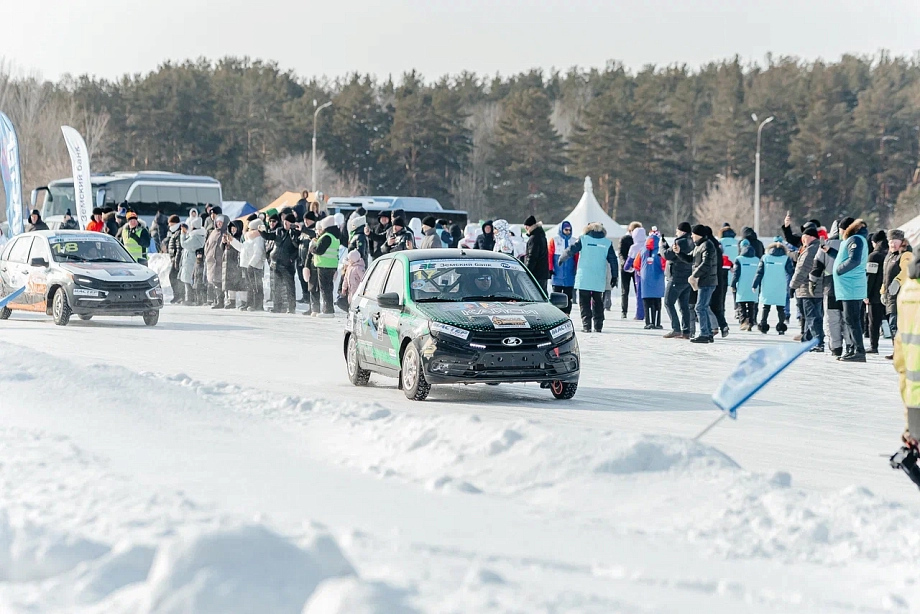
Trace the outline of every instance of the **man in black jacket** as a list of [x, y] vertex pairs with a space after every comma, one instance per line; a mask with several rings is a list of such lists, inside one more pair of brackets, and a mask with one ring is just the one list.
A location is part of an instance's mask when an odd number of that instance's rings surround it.
[[698, 296], [696, 308], [700, 329], [699, 336], [691, 340], [692, 343], [713, 343], [713, 336], [709, 315], [711, 298], [718, 285], [718, 269], [717, 252], [714, 244], [710, 239], [711, 234], [706, 226], [697, 225], [692, 227], [692, 237], [694, 244], [692, 270], [689, 279], [691, 286], [695, 286], [698, 291]]
[[524, 226], [528, 235], [524, 263], [541, 287], [545, 292], [550, 276], [548, 246], [545, 232], [541, 224], [536, 221], [535, 217], [531, 215], [524, 222]]
[[[620, 265], [620, 281], [622, 318], [626, 320], [628, 310], [630, 290], [633, 285], [634, 271], [626, 271], [624, 267]], [[641, 226], [640, 222], [631, 222], [628, 227], [628, 232], [620, 238], [617, 249], [620, 263], [625, 263], [629, 261], [629, 253], [634, 242], [631, 235], [633, 230]]]
[[482, 234], [477, 237], [473, 248], [487, 251], [493, 251], [495, 244], [494, 228], [492, 220], [486, 220], [481, 226]]
[[309, 283], [305, 278], [303, 271], [307, 266], [309, 259], [309, 253], [310, 243], [315, 237], [316, 214], [311, 211], [306, 211], [304, 215], [303, 220], [299, 227], [301, 233], [298, 248], [295, 271], [298, 282], [301, 288], [302, 298], [299, 302], [303, 303], [310, 304], [310, 294]]
[[[689, 302], [691, 290], [689, 279], [692, 270], [694, 242], [691, 238], [691, 225], [685, 221], [677, 226], [675, 244], [664, 252], [664, 257], [667, 262], [666, 273], [668, 283], [665, 295], [665, 305], [669, 315], [672, 331], [663, 336], [666, 338], [675, 338], [690, 339], [691, 321]], [[679, 303], [680, 315], [679, 321], [675, 303]]]
[[392, 228], [390, 223], [391, 219], [389, 211], [380, 211], [378, 215], [378, 225], [376, 229], [372, 229], [368, 223], [364, 229], [365, 235], [368, 237], [371, 256], [376, 259], [383, 255], [383, 247], [386, 243], [388, 231]]
[[296, 297], [294, 281], [296, 262], [300, 240], [300, 231], [294, 226], [297, 217], [290, 213], [283, 218], [282, 225], [276, 228], [275, 232], [267, 231], [261, 231], [263, 239], [275, 242], [271, 253], [270, 262], [274, 292], [272, 313], [281, 313], [285, 310], [289, 313], [296, 313]]
[[866, 353], [877, 354], [882, 320], [886, 319], [886, 307], [882, 300], [882, 284], [884, 277], [884, 269], [889, 249], [889, 245], [886, 232], [881, 230], [872, 235], [873, 250], [868, 257], [867, 268], [867, 297], [865, 301], [869, 323], [870, 347]]

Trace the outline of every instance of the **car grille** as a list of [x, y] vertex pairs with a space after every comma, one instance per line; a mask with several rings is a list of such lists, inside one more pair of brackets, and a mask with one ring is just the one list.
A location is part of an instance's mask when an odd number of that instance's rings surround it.
[[[470, 343], [476, 343], [486, 346], [486, 349], [505, 348], [513, 347], [516, 350], [524, 350], [537, 348], [541, 344], [549, 342], [550, 338], [548, 332], [521, 328], [523, 329], [505, 329], [473, 332], [471, 336]], [[512, 346], [505, 345], [503, 341], [509, 338], [516, 338], [521, 340], [520, 344]]]
[[108, 291], [135, 291], [146, 290], [152, 287], [149, 281], [125, 281], [127, 282], [110, 281], [94, 280], [92, 287]]

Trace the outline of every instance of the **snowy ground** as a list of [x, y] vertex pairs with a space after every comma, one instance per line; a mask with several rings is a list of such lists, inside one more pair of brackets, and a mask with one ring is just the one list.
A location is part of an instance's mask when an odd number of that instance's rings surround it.
[[734, 364], [760, 343], [789, 343], [792, 339], [737, 332], [709, 347], [667, 340], [631, 321], [611, 320], [604, 335], [580, 336], [584, 366], [576, 399], [560, 403], [536, 386], [436, 387], [427, 403], [409, 403], [392, 381], [374, 376], [368, 389], [347, 383], [341, 349], [341, 322], [290, 315], [253, 314], [171, 306], [154, 329], [135, 319], [103, 319], [57, 328], [47, 319], [18, 313], [0, 325], [0, 612], [254, 612], [329, 613], [478, 612], [920, 612], [918, 496], [907, 478], [886, 467], [903, 425], [894, 371], [878, 356], [865, 365], [841, 365], [827, 356], [807, 355], [741, 411], [738, 422], [725, 421], [698, 444], [690, 439], [717, 415], [708, 396]]

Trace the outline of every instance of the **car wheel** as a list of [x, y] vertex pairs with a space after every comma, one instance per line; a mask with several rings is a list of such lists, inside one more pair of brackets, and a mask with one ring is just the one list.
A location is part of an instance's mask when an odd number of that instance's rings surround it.
[[159, 315], [159, 310], [148, 312], [143, 315], [143, 319], [146, 326], [154, 326], [158, 323]]
[[7, 320], [11, 316], [12, 310], [8, 307], [2, 307], [4, 308], [0, 308], [0, 320]]
[[349, 379], [354, 386], [365, 386], [368, 382], [370, 375], [370, 371], [361, 368], [358, 355], [356, 338], [352, 333], [349, 337], [346, 353], [346, 363]]
[[553, 395], [556, 399], [564, 400], [573, 398], [577, 390], [578, 382], [564, 382], [557, 380], [551, 382], [550, 388]]
[[410, 343], [405, 350], [402, 360], [402, 365], [400, 373], [400, 380], [404, 393], [408, 399], [413, 400], [422, 401], [426, 399], [430, 391], [431, 386], [424, 377], [422, 361], [418, 350], [415, 345]]
[[78, 316], [80, 320], [85, 321], [90, 321], [93, 317], [93, 315], [89, 314], [81, 314]]
[[54, 295], [52, 307], [52, 314], [54, 323], [59, 326], [66, 326], [69, 322], [72, 312], [67, 299], [66, 291], [62, 288], [58, 288]]

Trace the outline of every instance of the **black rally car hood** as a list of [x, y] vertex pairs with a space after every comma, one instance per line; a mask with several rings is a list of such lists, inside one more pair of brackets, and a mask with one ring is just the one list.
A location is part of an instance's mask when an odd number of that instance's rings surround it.
[[470, 302], [425, 303], [415, 305], [419, 312], [428, 319], [473, 331], [525, 329], [548, 330], [570, 319], [558, 309], [549, 303], [541, 302]]

